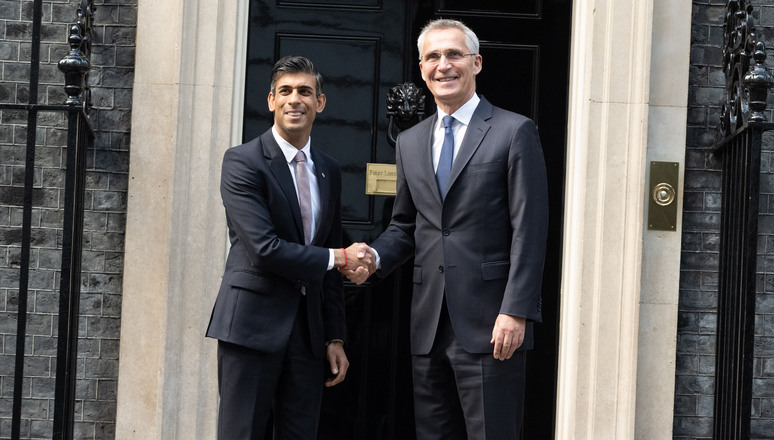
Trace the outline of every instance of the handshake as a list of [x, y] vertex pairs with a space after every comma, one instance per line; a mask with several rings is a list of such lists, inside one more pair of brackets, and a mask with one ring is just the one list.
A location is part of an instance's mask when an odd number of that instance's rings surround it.
[[371, 247], [364, 243], [354, 243], [345, 249], [338, 249], [334, 250], [335, 261], [334, 266], [336, 268], [352, 282], [359, 285], [366, 281], [370, 275], [376, 271], [376, 257], [375, 252]]

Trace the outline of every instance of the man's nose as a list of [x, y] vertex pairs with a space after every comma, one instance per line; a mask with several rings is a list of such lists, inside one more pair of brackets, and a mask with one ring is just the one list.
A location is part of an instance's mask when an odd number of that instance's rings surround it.
[[451, 65], [452, 64], [446, 56], [445, 54], [441, 54], [441, 59], [440, 57], [438, 67], [442, 69], [448, 69]]

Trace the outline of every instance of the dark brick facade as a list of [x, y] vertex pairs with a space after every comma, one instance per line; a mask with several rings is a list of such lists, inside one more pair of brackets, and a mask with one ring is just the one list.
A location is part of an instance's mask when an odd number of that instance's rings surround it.
[[[674, 440], [712, 439], [715, 375], [716, 321], [718, 278], [717, 274], [720, 216], [720, 163], [711, 153], [725, 93], [725, 79], [722, 69], [723, 25], [726, 0], [694, 0], [693, 5], [686, 161], [685, 175], [681, 273], [677, 344]], [[762, 158], [758, 263], [759, 268], [755, 336], [755, 353], [751, 439], [774, 439], [774, 136], [766, 136]], [[774, 0], [752, 0], [759, 37], [768, 45], [769, 67], [774, 60]], [[769, 98], [769, 109], [774, 107], [774, 99]], [[772, 121], [772, 113], [770, 109], [767, 116]]]
[[[95, 22], [91, 78], [93, 105], [91, 119], [96, 135], [94, 148], [88, 152], [81, 311], [75, 415], [75, 439], [114, 439], [115, 427], [124, 242], [129, 162], [129, 143], [137, 0], [96, 0]], [[28, 316], [21, 438], [51, 438], [58, 303], [58, 280], [61, 261], [61, 242], [64, 196], [64, 159], [67, 134], [63, 114], [48, 112], [39, 115], [35, 162]], [[0, 115], [0, 438], [10, 438], [16, 342], [23, 189], [26, 140], [26, 112], [2, 111]], [[29, 99], [29, 73], [33, 1], [0, 0], [0, 103], [26, 103]], [[43, 1], [43, 12], [39, 103], [60, 104], [64, 102], [63, 77], [55, 65], [67, 52], [67, 28], [75, 19], [79, 0]]]

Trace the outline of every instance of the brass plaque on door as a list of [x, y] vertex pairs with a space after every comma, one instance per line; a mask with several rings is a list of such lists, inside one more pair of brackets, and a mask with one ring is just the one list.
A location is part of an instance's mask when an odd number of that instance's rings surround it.
[[366, 194], [371, 195], [396, 195], [396, 191], [397, 173], [395, 164], [367, 163], [366, 188]]
[[650, 162], [650, 185], [648, 193], [648, 229], [653, 230], [659, 230], [672, 231], [676, 230], [677, 214], [677, 192], [679, 176], [679, 163], [671, 162], [654, 162]]

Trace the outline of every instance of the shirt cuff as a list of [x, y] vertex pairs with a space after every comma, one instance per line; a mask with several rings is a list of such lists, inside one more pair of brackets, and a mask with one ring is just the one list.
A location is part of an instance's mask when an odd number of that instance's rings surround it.
[[372, 247], [371, 250], [372, 250], [375, 257], [375, 266], [377, 269], [381, 269], [381, 264], [380, 257], [376, 249]]
[[327, 268], [327, 270], [330, 270], [334, 268], [335, 258], [334, 249], [329, 249], [329, 260]]

